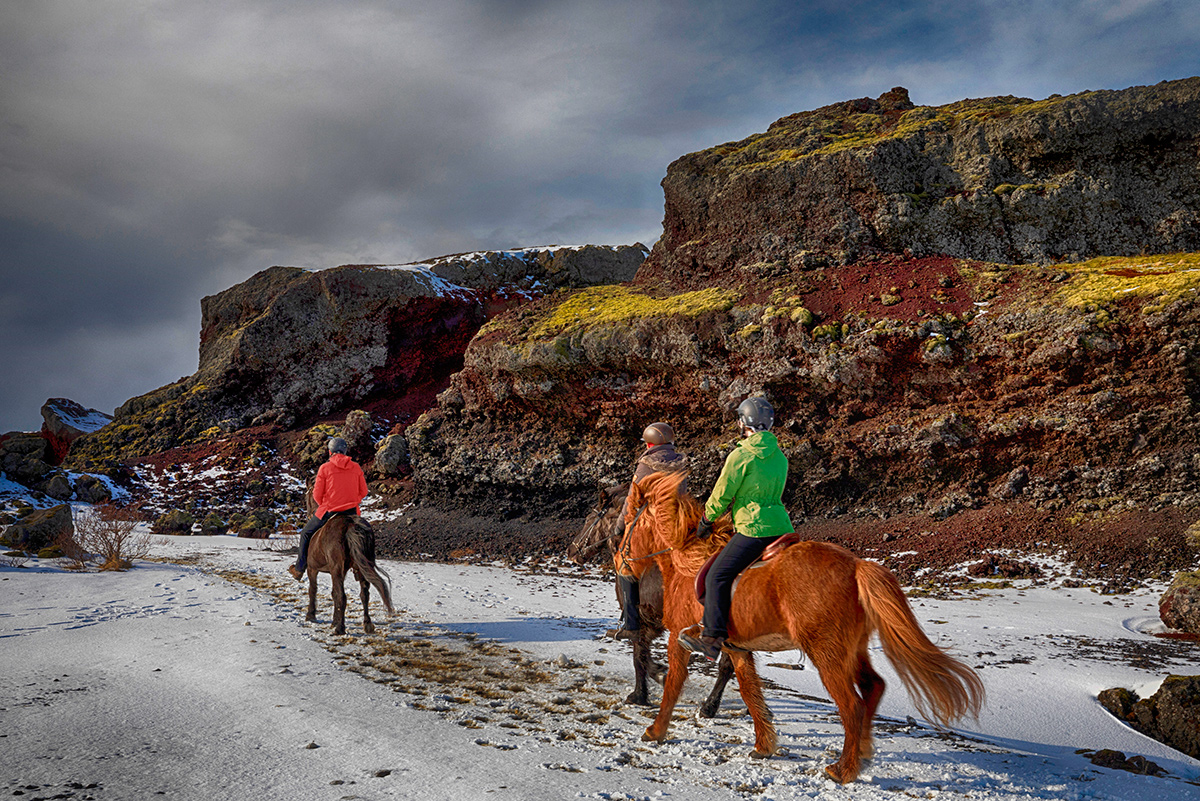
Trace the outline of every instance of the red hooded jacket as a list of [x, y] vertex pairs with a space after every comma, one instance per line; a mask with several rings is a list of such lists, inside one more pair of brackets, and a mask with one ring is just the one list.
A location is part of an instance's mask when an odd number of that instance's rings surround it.
[[359, 504], [368, 492], [363, 471], [351, 458], [344, 454], [333, 453], [327, 462], [319, 468], [313, 488], [313, 500], [319, 505], [315, 516], [322, 517], [328, 512], [355, 509], [357, 514]]

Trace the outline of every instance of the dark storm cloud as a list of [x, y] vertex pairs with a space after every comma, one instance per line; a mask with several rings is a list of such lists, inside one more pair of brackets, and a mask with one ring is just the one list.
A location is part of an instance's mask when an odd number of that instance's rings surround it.
[[1141, 0], [866, 2], [575, 2], [500, 0], [469, 2], [230, 2], [39, 2], [0, 5], [0, 373], [0, 430], [38, 425], [36, 410], [47, 396], [62, 395], [105, 409], [194, 370], [200, 299], [275, 263], [320, 268], [348, 262], [406, 261], [472, 249], [560, 243], [653, 241], [662, 217], [661, 179], [669, 162], [686, 152], [750, 135], [782, 115], [905, 85], [919, 104], [1006, 93], [1034, 96], [1125, 86], [1196, 74], [1197, 18], [1190, 3]]

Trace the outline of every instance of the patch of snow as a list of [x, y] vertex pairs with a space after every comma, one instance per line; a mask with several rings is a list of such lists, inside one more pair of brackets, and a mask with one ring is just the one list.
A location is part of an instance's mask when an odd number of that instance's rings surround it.
[[[1197, 646], [1138, 633], [1136, 622], [1156, 614], [1159, 586], [1120, 596], [1044, 587], [996, 591], [964, 600], [913, 599], [913, 609], [928, 634], [975, 665], [989, 693], [981, 720], [943, 731], [921, 722], [876, 642], [870, 652], [888, 687], [876, 724], [876, 753], [857, 783], [839, 788], [820, 773], [842, 745], [842, 729], [818, 675], [798, 653], [762, 654], [758, 660], [779, 735], [780, 754], [769, 760], [751, 760], [752, 727], [732, 682], [716, 719], [690, 716], [711, 685], [711, 668], [697, 660], [666, 743], [644, 743], [639, 739], [653, 712], [621, 702], [632, 683], [628, 645], [599, 639], [617, 612], [611, 582], [597, 573], [540, 573], [533, 569], [386, 561], [398, 614], [388, 619], [375, 599], [376, 635], [363, 635], [356, 591], [347, 612], [348, 638], [330, 635], [328, 576], [321, 576], [317, 624], [304, 622], [305, 588], [286, 576], [281, 542], [218, 537], [174, 537], [155, 540], [155, 558], [126, 573], [70, 573], [51, 561], [34, 559], [28, 568], [0, 568], [0, 695], [3, 699], [5, 770], [0, 792], [54, 796], [83, 784], [96, 799], [167, 797], [509, 799], [618, 798], [895, 800], [902, 797], [1045, 801], [1056, 799], [1174, 799], [1194, 796], [1200, 764], [1132, 730], [1099, 707], [1095, 693], [1112, 686], [1149, 693], [1166, 672], [1197, 672]], [[1096, 767], [1076, 750], [1102, 748], [1143, 755], [1169, 772], [1158, 778]], [[1132, 643], [1140, 659], [1123, 655]]]

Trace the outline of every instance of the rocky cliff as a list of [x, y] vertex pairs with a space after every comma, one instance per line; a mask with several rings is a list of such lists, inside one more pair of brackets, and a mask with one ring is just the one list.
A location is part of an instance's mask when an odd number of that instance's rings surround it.
[[672, 423], [693, 461], [693, 488], [707, 492], [733, 439], [732, 410], [747, 395], [764, 393], [778, 410], [777, 430], [792, 467], [784, 502], [810, 537], [834, 536], [869, 550], [896, 536], [912, 541], [951, 530], [978, 548], [1033, 545], [1082, 535], [1118, 545], [1122, 532], [1140, 531], [1142, 570], [1192, 560], [1179, 532], [1200, 514], [1200, 360], [1200, 255], [1198, 143], [1200, 78], [1151, 87], [1046, 99], [992, 98], [936, 108], [914, 108], [903, 90], [784, 118], [762, 135], [681, 158], [667, 170], [665, 233], [631, 285], [585, 289], [536, 302], [485, 325], [468, 346], [462, 367], [432, 410], [407, 430], [410, 453], [422, 498], [445, 506], [489, 510], [500, 516], [579, 515], [599, 482], [626, 480], [643, 425], [662, 418]]
[[669, 166], [663, 185], [665, 196], [664, 234], [639, 279], [689, 286], [724, 280], [744, 267], [764, 262], [785, 269], [822, 262], [847, 263], [878, 252], [942, 255], [1005, 263], [1076, 261], [1098, 256], [1200, 251], [1200, 172], [1196, 164], [1200, 139], [1200, 77], [1119, 91], [1098, 91], [1037, 101], [1014, 97], [985, 98], [936, 107], [913, 106], [905, 89], [897, 88], [879, 98], [855, 100], [785, 117], [760, 134], [682, 157]]
[[110, 425], [75, 442], [68, 461], [75, 467], [92, 467], [203, 443], [240, 430], [258, 429], [260, 435], [299, 427], [355, 409], [375, 410], [378, 420], [404, 424], [425, 409], [461, 363], [463, 349], [481, 325], [494, 315], [559, 288], [631, 279], [647, 252], [642, 246], [541, 248], [449, 256], [419, 264], [346, 266], [313, 272], [292, 267], [273, 267], [226, 291], [203, 299], [198, 371], [193, 375], [122, 404]]

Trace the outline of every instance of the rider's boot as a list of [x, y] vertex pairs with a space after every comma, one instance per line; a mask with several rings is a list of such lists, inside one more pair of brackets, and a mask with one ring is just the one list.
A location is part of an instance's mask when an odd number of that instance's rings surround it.
[[622, 610], [622, 615], [619, 628], [606, 631], [606, 636], [612, 639], [637, 639], [640, 623], [638, 608], [639, 604], [639, 589], [637, 580], [631, 576], [618, 575], [617, 580], [618, 591], [620, 595]]

